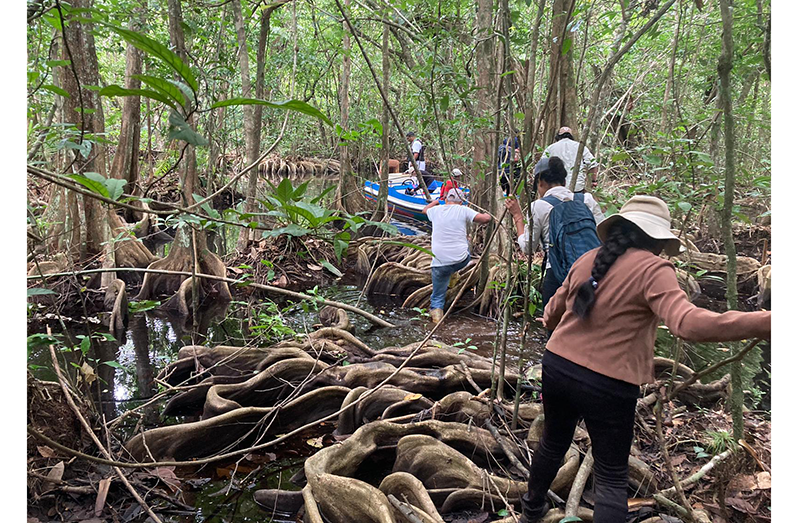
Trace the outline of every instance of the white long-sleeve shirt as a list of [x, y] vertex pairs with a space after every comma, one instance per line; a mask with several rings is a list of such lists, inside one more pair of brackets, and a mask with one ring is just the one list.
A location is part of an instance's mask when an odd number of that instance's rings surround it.
[[[543, 156], [548, 157], [558, 156], [562, 159], [567, 172], [566, 187], [570, 187], [571, 178], [579, 147], [579, 142], [566, 138], [564, 138], [548, 146], [544, 151]], [[593, 155], [589, 149], [585, 146], [583, 154], [582, 160], [575, 187], [575, 191], [581, 191], [585, 189], [586, 171], [590, 170], [598, 165]]]
[[[549, 215], [553, 206], [540, 197], [531, 203], [531, 219], [529, 225], [525, 226], [524, 234], [518, 236], [518, 243], [524, 253], [530, 254], [534, 253], [540, 243], [544, 251], [548, 252], [550, 243], [549, 230]], [[590, 193], [584, 193], [584, 202], [593, 215], [597, 225], [604, 219], [604, 215], [599, 205]], [[556, 186], [546, 192], [545, 196], [552, 196], [562, 201], [570, 201], [574, 200], [574, 194], [564, 186]], [[547, 269], [551, 266], [547, 260]], [[530, 243], [530, 228], [532, 233]]]

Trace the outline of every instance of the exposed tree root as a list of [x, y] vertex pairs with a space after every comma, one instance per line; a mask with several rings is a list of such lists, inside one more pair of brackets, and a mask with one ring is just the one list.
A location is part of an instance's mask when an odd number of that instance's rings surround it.
[[148, 248], [131, 233], [131, 229], [113, 209], [109, 209], [107, 215], [113, 241], [114, 257], [116, 267], [132, 267], [145, 268], [156, 262], [159, 258], [151, 253]]
[[128, 302], [125, 282], [120, 279], [116, 279], [106, 288], [105, 304], [106, 308], [111, 310], [111, 315], [109, 321], [109, 329], [112, 335], [121, 341], [124, 337], [128, 324], [129, 317]]
[[[196, 285], [192, 285], [193, 281], [182, 276], [146, 273], [137, 300], [150, 300], [162, 295], [175, 295], [169, 302], [184, 316], [191, 312], [189, 305], [192, 301], [191, 294], [196, 287], [201, 295], [196, 297], [198, 301], [206, 297], [225, 302], [233, 299], [226, 282], [203, 279]], [[185, 231], [179, 230], [167, 257], [149, 264], [148, 269], [156, 270], [193, 272], [221, 277], [226, 277], [226, 267], [217, 255], [208, 250], [204, 232], [195, 233], [196, 246], [192, 246], [192, 240]]]

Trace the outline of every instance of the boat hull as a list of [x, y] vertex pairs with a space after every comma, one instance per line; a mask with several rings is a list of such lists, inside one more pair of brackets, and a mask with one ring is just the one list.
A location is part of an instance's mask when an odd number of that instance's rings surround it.
[[[420, 190], [417, 195], [410, 195], [406, 194], [406, 190], [413, 187], [409, 184], [391, 184], [389, 181], [388, 196], [388, 206], [395, 214], [421, 221], [428, 221], [427, 215], [422, 212], [427, 203], [423, 194]], [[366, 180], [364, 188], [364, 194], [368, 200], [376, 201], [379, 193], [379, 183]], [[439, 198], [441, 185], [439, 181], [434, 181], [430, 187], [430, 193], [434, 200]], [[468, 196], [468, 189], [463, 189]]]

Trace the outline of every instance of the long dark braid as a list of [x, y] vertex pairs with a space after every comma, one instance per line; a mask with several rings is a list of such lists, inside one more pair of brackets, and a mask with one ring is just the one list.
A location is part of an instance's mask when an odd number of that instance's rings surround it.
[[619, 220], [610, 227], [605, 241], [596, 255], [591, 273], [591, 278], [580, 285], [574, 301], [573, 310], [580, 318], [584, 319], [588, 317], [596, 299], [595, 294], [598, 285], [618, 258], [630, 248], [636, 248], [648, 250], [654, 252], [658, 248], [660, 241], [651, 238], [631, 222], [624, 220]]

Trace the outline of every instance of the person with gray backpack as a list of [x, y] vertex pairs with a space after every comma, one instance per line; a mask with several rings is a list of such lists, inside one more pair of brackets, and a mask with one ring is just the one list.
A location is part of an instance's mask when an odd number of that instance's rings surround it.
[[586, 252], [593, 249], [601, 244], [596, 231], [596, 226], [605, 218], [600, 207], [590, 193], [573, 193], [565, 187], [567, 172], [563, 162], [559, 157], [554, 156], [549, 158], [544, 157], [534, 166], [534, 175], [539, 197], [531, 203], [531, 238], [518, 202], [515, 198], [507, 198], [504, 203], [512, 216], [521, 250], [529, 255], [533, 254], [539, 244], [542, 244], [546, 259], [541, 291], [544, 310], [546, 305], [565, 279], [573, 263]]

